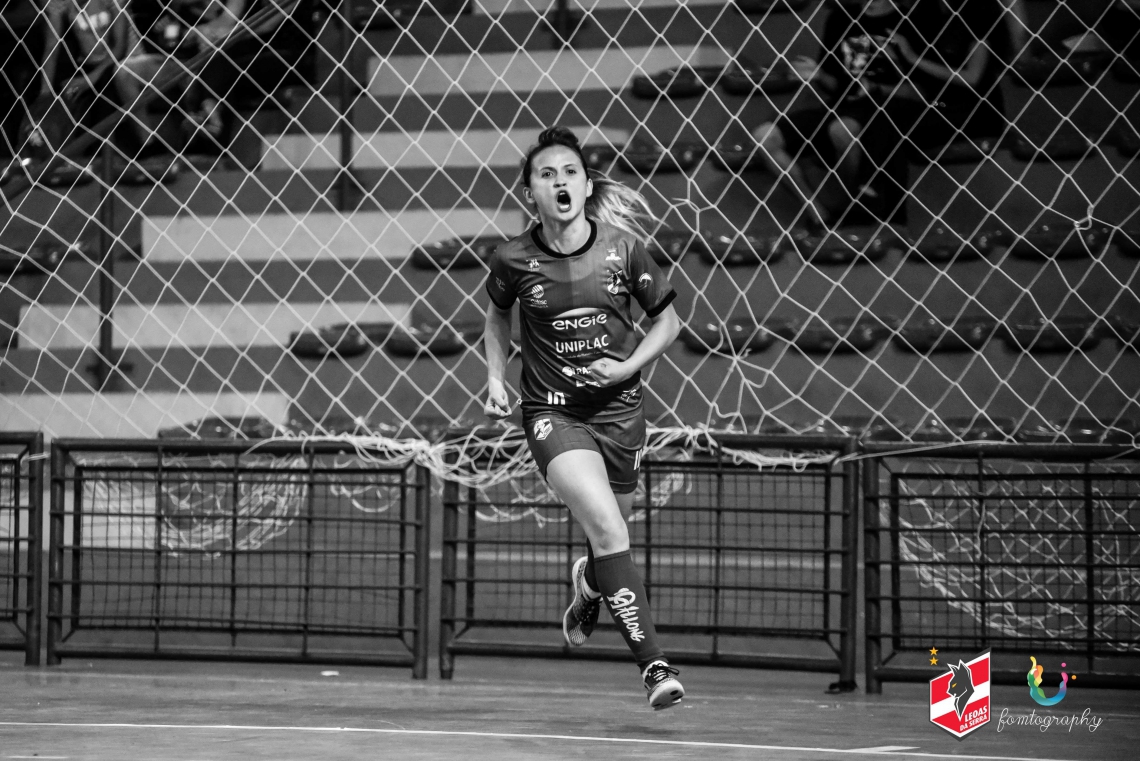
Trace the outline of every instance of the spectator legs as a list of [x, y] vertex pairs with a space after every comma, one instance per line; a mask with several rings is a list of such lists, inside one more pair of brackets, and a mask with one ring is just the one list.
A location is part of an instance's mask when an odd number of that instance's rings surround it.
[[823, 214], [815, 199], [814, 194], [801, 167], [797, 165], [794, 158], [787, 152], [784, 138], [779, 129], [773, 123], [764, 123], [755, 131], [754, 136], [760, 148], [760, 156], [780, 182], [805, 204], [805, 210], [814, 225], [825, 226]]

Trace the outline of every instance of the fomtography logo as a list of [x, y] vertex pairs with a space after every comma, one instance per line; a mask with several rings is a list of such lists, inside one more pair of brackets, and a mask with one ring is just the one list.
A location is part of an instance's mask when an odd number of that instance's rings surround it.
[[959, 661], [958, 665], [950, 665], [948, 671], [930, 681], [930, 721], [961, 740], [967, 735], [989, 722], [990, 718], [990, 651], [985, 651], [968, 662]]
[[[1027, 675], [1027, 682], [1029, 687], [1030, 695], [1035, 702], [1043, 706], [1052, 706], [1061, 702], [1066, 697], [1069, 676], [1065, 671], [1061, 672], [1062, 681], [1057, 693], [1052, 697], [1047, 697], [1041, 686], [1044, 667], [1038, 664], [1034, 656], [1030, 656], [1032, 665]], [[1065, 668], [1067, 664], [1062, 662], [1061, 667]]]
[[[999, 717], [997, 731], [1000, 732], [1012, 726], [1030, 726], [1044, 733], [1052, 727], [1066, 727], [1070, 733], [1074, 727], [1087, 727], [1089, 732], [1095, 732], [1103, 722], [1103, 718], [1095, 715], [1087, 708], [1080, 714], [1063, 714], [1038, 713], [1035, 708], [1027, 714], [1014, 714], [1007, 708], [1003, 708]], [[1038, 664], [1035, 657], [1031, 656], [1031, 667], [1026, 676], [1031, 698], [1040, 706], [1052, 706], [1061, 702], [1066, 696], [1069, 679], [1076, 680], [1076, 675], [1061, 671], [1062, 681], [1057, 693], [1051, 697], [1047, 697], [1041, 686], [1044, 669], [1042, 665]], [[1068, 664], [1061, 662], [1062, 668], [1066, 668]]]

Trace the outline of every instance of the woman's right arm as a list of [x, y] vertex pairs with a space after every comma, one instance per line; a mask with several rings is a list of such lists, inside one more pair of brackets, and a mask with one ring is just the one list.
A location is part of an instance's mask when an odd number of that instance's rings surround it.
[[64, 43], [63, 34], [64, 17], [62, 3], [54, 0], [49, 0], [46, 8], [48, 22], [45, 29], [45, 49], [47, 55], [42, 72], [44, 79], [44, 93], [54, 93], [54, 81], [59, 57], [61, 53], [61, 48]]
[[511, 309], [502, 310], [489, 300], [486, 312], [484, 339], [484, 346], [488, 371], [488, 397], [484, 412], [490, 417], [497, 419], [508, 417], [511, 413], [511, 407], [505, 381], [505, 373], [510, 344], [511, 326]]

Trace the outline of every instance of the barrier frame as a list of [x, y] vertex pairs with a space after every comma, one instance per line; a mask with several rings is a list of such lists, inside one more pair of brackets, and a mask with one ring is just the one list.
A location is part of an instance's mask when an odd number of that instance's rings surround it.
[[[839, 558], [838, 588], [822, 590], [825, 626], [820, 630], [791, 632], [760, 627], [744, 630], [713, 627], [695, 627], [657, 622], [659, 633], [698, 633], [712, 636], [713, 646], [708, 650], [669, 650], [670, 662], [837, 673], [838, 679], [828, 690], [836, 693], [857, 690], [855, 677], [857, 624], [857, 568], [859, 463], [850, 456], [857, 450], [856, 438], [820, 435], [763, 435], [710, 433], [706, 440], [708, 451], [690, 463], [644, 458], [641, 465], [648, 486], [658, 476], [671, 470], [695, 470], [715, 474], [719, 484], [725, 472], [750, 473], [763, 480], [773, 469], [734, 463], [722, 448], [793, 451], [832, 450], [837, 459], [826, 465], [807, 465], [802, 469], [815, 471], [824, 485], [824, 522], [839, 520], [840, 546], [831, 546], [825, 534], [826, 579], [830, 576], [831, 558]], [[632, 657], [626, 648], [595, 647], [572, 649], [567, 646], [495, 641], [467, 642], [462, 636], [473, 629], [515, 628], [514, 622], [478, 620], [472, 617], [474, 596], [478, 594], [472, 547], [478, 544], [473, 520], [467, 520], [467, 535], [459, 536], [460, 510], [474, 511], [474, 490], [449, 479], [444, 481], [443, 494], [439, 656], [441, 679], [451, 679], [457, 655], [478, 655], [592, 659], [627, 661]], [[721, 653], [717, 648], [717, 634], [823, 640], [832, 648], [835, 657], [815, 657], [808, 655]], [[641, 569], [649, 595], [653, 596], [652, 533], [647, 526], [647, 541], [632, 543], [632, 550], [645, 550], [647, 562]], [[523, 628], [561, 628], [560, 621], [522, 623]], [[567, 522], [563, 540], [568, 553], [571, 547], [572, 520]], [[831, 598], [838, 599], [839, 616], [828, 615]], [[461, 612], [458, 605], [460, 585], [464, 588], [465, 606]], [[646, 488], [646, 501], [634, 507], [648, 508], [650, 489]], [[460, 547], [464, 549], [465, 567], [460, 571]], [[564, 585], [568, 601], [571, 587], [568, 579]], [[829, 510], [833, 501], [838, 501], [838, 510]]]
[[[14, 466], [7, 487], [14, 498], [11, 505], [0, 504], [0, 512], [11, 510], [13, 532], [8, 541], [12, 547], [10, 572], [0, 571], [0, 576], [11, 580], [10, 617], [6, 620], [21, 637], [0, 637], [0, 650], [24, 650], [26, 666], [38, 666], [41, 661], [42, 629], [43, 528], [44, 484], [44, 441], [42, 432], [0, 432], [0, 449], [15, 449], [12, 459]], [[26, 532], [21, 530], [20, 511], [26, 507], [27, 517]], [[25, 570], [20, 569], [21, 545], [25, 547]], [[26, 492], [27, 504], [22, 504], [22, 497]], [[26, 484], [26, 491], [20, 487]]]
[[[901, 601], [908, 598], [901, 594], [899, 539], [901, 531], [897, 518], [901, 496], [897, 487], [897, 474], [886, 465], [885, 460], [972, 460], [978, 464], [979, 483], [985, 483], [984, 464], [989, 461], [1060, 463], [1083, 465], [1086, 489], [1083, 499], [1086, 521], [1090, 523], [1093, 500], [1091, 464], [1103, 461], [1140, 461], [1140, 449], [1126, 446], [1086, 444], [968, 443], [918, 448], [913, 444], [863, 442], [864, 589], [866, 693], [881, 694], [883, 681], [927, 682], [933, 675], [933, 668], [891, 664], [896, 657], [921, 652], [915, 649], [902, 647], [902, 638], [912, 636], [902, 629]], [[1120, 654], [1097, 651], [1090, 621], [1082, 649], [1060, 645], [1054, 648], [1034, 643], [1031, 650], [1012, 646], [1009, 636], [987, 636], [983, 627], [981, 638], [982, 649], [999, 654], [1059, 654], [1071, 660], [1084, 658], [1084, 665], [1078, 665], [1081, 686], [1138, 689], [1139, 666], [1126, 673], [1105, 671], [1097, 667], [1097, 662]], [[991, 681], [996, 684], [1025, 685], [1026, 671], [1001, 667], [997, 662], [991, 668]], [[1071, 602], [1085, 605], [1092, 619], [1097, 603], [1092, 592], [1093, 568], [1102, 567], [1086, 561], [1087, 598]], [[888, 505], [891, 525], [881, 525], [881, 504]], [[1087, 527], [1082, 532], [1090, 548], [1096, 533]], [[989, 499], [981, 489], [978, 496], [970, 497], [982, 507]], [[890, 624], [884, 632], [884, 606], [890, 610]], [[966, 600], [985, 606], [989, 600], [985, 596]], [[882, 492], [883, 472], [889, 474], [887, 494]], [[890, 590], [883, 592], [884, 573], [890, 577]], [[1140, 481], [1140, 470], [1122, 479]], [[1140, 663], [1140, 642], [1132, 658]], [[884, 645], [890, 642], [891, 652], [884, 657]], [[935, 477], [945, 474], [932, 470], [925, 474]], [[1004, 474], [995, 474], [993, 480], [1000, 480]]]
[[[235, 492], [242, 455], [294, 456], [307, 458], [304, 521], [313, 524], [315, 475], [333, 471], [319, 469], [313, 462], [320, 455], [350, 454], [369, 450], [354, 443], [329, 441], [240, 441], [55, 439], [51, 447], [51, 501], [49, 519], [47, 634], [47, 664], [57, 665], [63, 657], [189, 658], [215, 660], [295, 662], [411, 666], [413, 678], [426, 678], [427, 662], [430, 515], [429, 511], [430, 485], [428, 470], [412, 463], [395, 466], [369, 465], [351, 472], [397, 476], [400, 495], [399, 547], [385, 554], [399, 556], [400, 572], [395, 588], [398, 596], [397, 626], [377, 628], [373, 631], [338, 631], [335, 626], [323, 625], [319, 631], [310, 631], [310, 620], [290, 629], [286, 624], [271, 630], [300, 636], [300, 648], [250, 648], [237, 645], [237, 634], [265, 633], [256, 627], [245, 629], [220, 621], [218, 626], [194, 627], [193, 632], [232, 633], [229, 648], [163, 646], [162, 633], [187, 630], [177, 626], [162, 626], [160, 616], [155, 618], [152, 644], [146, 647], [118, 643], [107, 646], [72, 645], [67, 640], [83, 627], [78, 618], [78, 603], [84, 585], [76, 555], [84, 550], [81, 541], [65, 544], [66, 489], [81, 486], [81, 475], [67, 473], [74, 453], [156, 455], [156, 491], [161, 488], [163, 455], [221, 455], [234, 457]], [[408, 650], [407, 654], [349, 650], [311, 649], [312, 637], [387, 637], [400, 641]], [[100, 632], [126, 631], [137, 627], [95, 626]], [[65, 551], [73, 554], [69, 578], [65, 578]], [[71, 611], [64, 605], [65, 590], [71, 594]], [[412, 568], [410, 579], [404, 578], [409, 554]], [[306, 615], [311, 587], [305, 581]], [[72, 512], [82, 516], [82, 503], [76, 503]], [[410, 595], [411, 620], [404, 612]], [[305, 550], [311, 568], [313, 553], [310, 547]], [[229, 552], [236, 557], [241, 551], [235, 548]], [[65, 634], [65, 620], [72, 626]], [[409, 542], [406, 532], [415, 532]], [[76, 521], [71, 530], [77, 535]]]

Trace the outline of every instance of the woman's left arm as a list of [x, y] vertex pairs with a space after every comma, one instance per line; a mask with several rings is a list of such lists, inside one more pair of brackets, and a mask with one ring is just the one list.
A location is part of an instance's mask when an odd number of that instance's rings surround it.
[[623, 382], [662, 355], [675, 340], [680, 331], [680, 320], [673, 305], [669, 304], [653, 320], [652, 326], [630, 356], [623, 361], [604, 358], [594, 361], [588, 368], [591, 376], [602, 387], [610, 386]]

